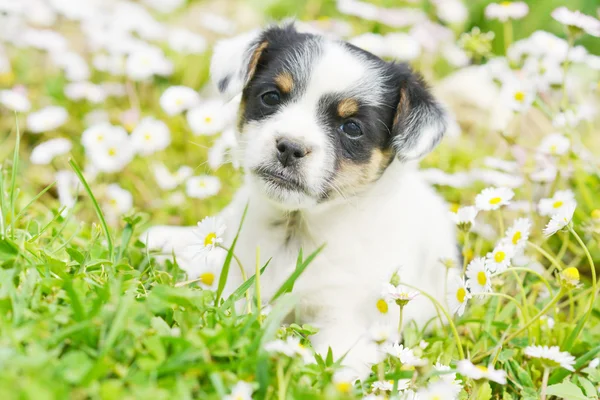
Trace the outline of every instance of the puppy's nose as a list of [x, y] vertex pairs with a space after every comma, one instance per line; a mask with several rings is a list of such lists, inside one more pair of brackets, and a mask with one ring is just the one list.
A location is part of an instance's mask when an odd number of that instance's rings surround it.
[[281, 164], [285, 167], [293, 165], [297, 163], [299, 159], [303, 158], [308, 154], [309, 150], [306, 146], [299, 142], [284, 138], [276, 140], [276, 147], [278, 152], [277, 157]]

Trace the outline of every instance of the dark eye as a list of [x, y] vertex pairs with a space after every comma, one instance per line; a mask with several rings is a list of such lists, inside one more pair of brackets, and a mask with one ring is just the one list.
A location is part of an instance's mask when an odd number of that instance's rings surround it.
[[280, 102], [280, 96], [278, 92], [274, 91], [270, 91], [263, 94], [261, 96], [262, 101], [265, 105], [270, 106], [275, 106], [279, 104]]
[[340, 129], [349, 137], [353, 139], [359, 138], [363, 133], [360, 127], [356, 122], [352, 121], [348, 121], [341, 125]]

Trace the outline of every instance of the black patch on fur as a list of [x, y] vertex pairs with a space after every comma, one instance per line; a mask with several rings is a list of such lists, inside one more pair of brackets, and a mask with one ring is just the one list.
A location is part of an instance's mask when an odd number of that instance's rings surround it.
[[231, 78], [232, 77], [228, 75], [226, 76], [218, 82], [218, 90], [223, 93], [226, 89], [228, 85]]

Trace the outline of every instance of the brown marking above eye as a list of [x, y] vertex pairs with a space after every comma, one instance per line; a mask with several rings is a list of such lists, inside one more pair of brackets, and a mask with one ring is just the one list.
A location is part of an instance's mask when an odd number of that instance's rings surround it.
[[280, 73], [275, 77], [275, 82], [277, 86], [282, 93], [289, 93], [293, 90], [294, 86], [294, 83], [292, 75], [289, 72], [285, 71]]
[[341, 100], [338, 104], [337, 110], [339, 117], [346, 118], [352, 116], [358, 112], [358, 103], [356, 100], [349, 98]]
[[255, 49], [250, 60], [250, 62], [248, 66], [248, 79], [252, 78], [254, 74], [261, 56], [263, 52], [267, 47], [269, 42], [265, 41], [264, 41]]

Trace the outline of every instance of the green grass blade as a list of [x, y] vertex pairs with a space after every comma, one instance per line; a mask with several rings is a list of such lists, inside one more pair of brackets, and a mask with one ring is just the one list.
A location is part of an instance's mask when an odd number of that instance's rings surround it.
[[16, 216], [14, 220], [18, 221], [32, 204], [33, 204], [42, 196], [55, 185], [55, 182], [52, 183], [48, 185], [33, 198], [26, 206], [22, 208]]
[[93, 204], [95, 210], [105, 234], [110, 258], [112, 262], [115, 262], [114, 255], [114, 247], [110, 232], [104, 216], [99, 204], [92, 192], [91, 188], [85, 179], [79, 167], [76, 162], [72, 158], [68, 161], [70, 165], [78, 177], [85, 189]]
[[5, 197], [4, 182], [4, 166], [2, 163], [0, 166], [0, 233], [1, 237], [6, 237], [6, 227], [5, 223], [6, 223], [5, 219], [7, 214]]
[[13, 157], [13, 163], [11, 172], [10, 195], [11, 224], [11, 237], [14, 238], [15, 232], [15, 208], [16, 186], [16, 179], [18, 168], [19, 161], [20, 139], [20, 131], [17, 116], [15, 112], [16, 132], [16, 139], [14, 152]]
[[[243, 297], [245, 293], [254, 283], [256, 279], [256, 275], [252, 275], [250, 278], [243, 283], [227, 298], [226, 303], [239, 301]], [[270, 263], [271, 259], [269, 259], [266, 263], [260, 270], [260, 275], [262, 275], [265, 270]]]
[[118, 254], [116, 258], [116, 262], [122, 258], [124, 251], [129, 245], [131, 238], [133, 234], [133, 228], [132, 224], [129, 223], [128, 222], [123, 230], [121, 237], [121, 243], [118, 250]]
[[236, 244], [244, 222], [248, 209], [248, 204], [246, 204], [236, 235], [229, 249], [222, 269], [220, 274], [218, 286], [216, 294], [215, 302], [215, 306], [218, 306], [226, 283], [235, 248]]
[[316, 250], [308, 256], [306, 260], [302, 261], [301, 258], [298, 258], [298, 263], [294, 271], [287, 279], [277, 291], [273, 297], [271, 301], [274, 301], [283, 294], [286, 293], [291, 292], [296, 281], [301, 275], [307, 267], [311, 264], [314, 259], [323, 249], [326, 245], [322, 245]]
[[[577, 370], [581, 368], [592, 360], [600, 354], [600, 344], [587, 352], [578, 358], [577, 359], [574, 365], [574, 369]], [[564, 369], [558, 369], [550, 376], [549, 383], [550, 385], [558, 383], [562, 381], [570, 372]]]

